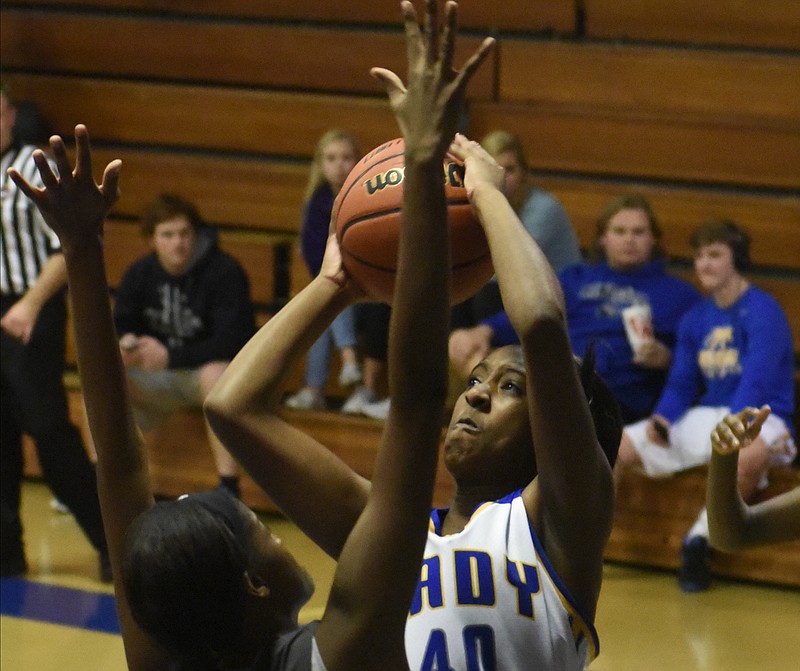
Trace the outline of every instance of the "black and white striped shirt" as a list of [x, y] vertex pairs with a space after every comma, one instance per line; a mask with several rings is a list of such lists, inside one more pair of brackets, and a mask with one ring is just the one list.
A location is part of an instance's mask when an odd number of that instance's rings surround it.
[[54, 232], [47, 226], [36, 207], [17, 187], [7, 174], [7, 169], [12, 166], [31, 184], [41, 186], [41, 180], [32, 157], [35, 146], [27, 145], [22, 147], [12, 147], [3, 154], [0, 176], [2, 180], [2, 229], [0, 239], [0, 286], [3, 295], [21, 296], [36, 282], [45, 263], [52, 254], [60, 250], [60, 242]]

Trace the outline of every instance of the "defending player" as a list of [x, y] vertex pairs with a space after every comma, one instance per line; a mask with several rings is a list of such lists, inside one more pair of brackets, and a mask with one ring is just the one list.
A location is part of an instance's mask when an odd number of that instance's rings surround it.
[[[50, 140], [60, 175], [54, 175], [40, 151], [35, 158], [46, 188], [37, 190], [14, 172], [13, 179], [38, 206], [63, 243], [73, 304], [79, 363], [89, 421], [98, 455], [98, 486], [111, 557], [128, 667], [133, 671], [184, 669], [285, 669], [321, 671], [407, 669], [402, 633], [418, 572], [430, 502], [447, 377], [448, 247], [441, 164], [457, 123], [465, 85], [492, 45], [488, 39], [459, 72], [451, 69], [456, 5], [448, 2], [445, 26], [440, 37], [435, 2], [430, 1], [423, 31], [410, 2], [403, 2], [409, 57], [409, 90], [396, 86], [389, 95], [406, 141], [406, 192], [398, 275], [390, 338], [392, 412], [387, 422], [375, 467], [375, 478], [338, 549], [339, 563], [322, 621], [299, 627], [296, 614], [311, 592], [308, 577], [254, 515], [230, 495], [217, 491], [154, 505], [144, 450], [134, 424], [109, 304], [102, 249], [101, 223], [116, 199], [120, 161], [110, 163], [99, 186], [92, 178], [88, 131], [76, 126], [77, 160], [73, 171], [61, 138]], [[340, 308], [364, 295], [346, 276], [333, 238], [327, 251], [322, 273], [251, 341], [224, 374], [222, 389], [234, 387], [231, 402], [250, 390], [248, 363], [264, 367], [268, 376], [285, 374], [287, 354], [297, 357]], [[287, 437], [273, 421], [251, 405], [237, 405], [242, 422], [219, 416], [212, 400], [208, 413], [222, 435], [233, 434], [244, 455], [262, 428], [277, 441]], [[325, 464], [305, 463], [315, 478]], [[331, 508], [317, 502], [316, 515], [324, 517]]]

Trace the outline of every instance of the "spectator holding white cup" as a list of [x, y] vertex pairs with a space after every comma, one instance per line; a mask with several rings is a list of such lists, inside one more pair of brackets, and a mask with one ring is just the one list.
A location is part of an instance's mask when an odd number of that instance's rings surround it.
[[651, 347], [656, 343], [653, 329], [652, 312], [649, 303], [641, 303], [634, 304], [622, 310], [621, 314], [627, 338], [634, 355], [633, 359], [635, 363], [640, 363], [637, 358], [643, 362], [648, 360], [648, 354], [661, 348]]
[[[700, 293], [689, 283], [667, 273], [660, 242], [661, 230], [649, 202], [640, 195], [630, 194], [616, 198], [607, 205], [598, 219], [593, 253], [597, 263], [581, 263], [567, 267], [559, 273], [567, 310], [567, 323], [573, 351], [582, 357], [593, 342], [596, 352], [596, 369], [614, 393], [626, 424], [649, 416], [665, 383], [680, 320], [684, 313], [701, 299]], [[504, 312], [500, 312], [475, 327], [458, 332], [461, 338], [471, 338], [476, 349], [482, 351], [516, 342], [514, 333]], [[633, 333], [629, 334], [624, 318], [626, 314], [636, 317]], [[451, 358], [451, 364], [457, 367], [458, 363]]]

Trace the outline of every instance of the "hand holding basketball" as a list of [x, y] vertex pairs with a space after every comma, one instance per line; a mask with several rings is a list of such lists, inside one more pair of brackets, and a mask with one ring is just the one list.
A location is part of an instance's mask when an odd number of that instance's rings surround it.
[[[388, 303], [392, 301], [397, 264], [402, 213], [404, 172], [404, 140], [395, 139], [372, 150], [355, 166], [346, 180], [334, 204], [332, 218], [345, 268], [353, 279], [373, 298]], [[456, 304], [471, 296], [492, 276], [492, 265], [484, 232], [470, 205], [463, 182], [464, 167], [452, 157], [447, 157], [443, 163], [442, 176], [445, 186], [451, 253], [451, 303]]]

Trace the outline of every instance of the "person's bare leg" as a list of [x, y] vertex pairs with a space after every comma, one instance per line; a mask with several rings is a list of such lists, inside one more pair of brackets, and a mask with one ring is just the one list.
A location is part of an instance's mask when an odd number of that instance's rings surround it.
[[764, 440], [759, 436], [749, 445], [740, 451], [738, 463], [737, 480], [740, 493], [744, 501], [750, 502], [758, 490], [759, 483], [768, 472], [770, 464], [770, 451]]
[[615, 487], [618, 488], [623, 472], [630, 467], [640, 464], [641, 460], [634, 447], [633, 443], [626, 432], [623, 431], [617, 458], [613, 470], [613, 474]]
[[372, 392], [377, 398], [378, 394], [378, 388], [385, 366], [385, 362], [381, 360], [367, 357], [365, 357], [363, 363], [363, 385]]
[[340, 353], [342, 364], [353, 364], [357, 363], [357, 357], [356, 353], [355, 348], [349, 346], [341, 349]]

